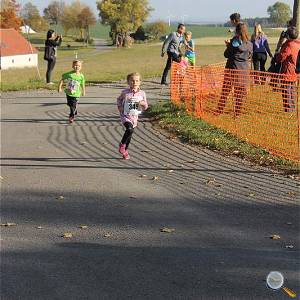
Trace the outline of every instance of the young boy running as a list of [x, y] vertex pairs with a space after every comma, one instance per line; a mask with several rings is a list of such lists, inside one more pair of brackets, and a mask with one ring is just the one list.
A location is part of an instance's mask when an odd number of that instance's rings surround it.
[[66, 93], [67, 101], [67, 105], [69, 106], [70, 110], [69, 118], [69, 122], [72, 123], [74, 122], [75, 115], [77, 115], [77, 106], [79, 99], [81, 96], [85, 96], [85, 78], [83, 74], [81, 72], [82, 66], [82, 62], [78, 60], [74, 60], [72, 64], [72, 66], [73, 70], [63, 74], [60, 83], [59, 82], [58, 92], [61, 92], [63, 86], [65, 87], [64, 92]]

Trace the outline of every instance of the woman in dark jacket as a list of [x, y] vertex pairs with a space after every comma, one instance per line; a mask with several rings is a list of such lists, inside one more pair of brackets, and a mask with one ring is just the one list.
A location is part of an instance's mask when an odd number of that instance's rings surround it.
[[243, 100], [246, 95], [247, 75], [248, 71], [250, 68], [250, 59], [252, 55], [253, 51], [253, 46], [249, 39], [247, 27], [244, 23], [239, 23], [236, 28], [236, 35], [228, 42], [226, 42], [227, 47], [224, 53], [225, 58], [227, 58], [226, 68], [224, 76], [224, 80], [222, 90], [221, 98], [218, 104], [217, 114], [221, 114], [225, 107], [226, 101], [233, 87], [234, 89], [235, 108], [234, 110], [235, 116], [240, 115]]
[[[262, 25], [258, 24], [254, 26], [254, 32], [251, 38], [251, 41], [253, 45], [253, 62], [254, 70], [259, 71], [265, 72], [266, 71], [265, 66], [267, 59], [267, 54], [272, 58], [274, 57], [273, 56], [270, 49], [267, 37], [262, 30], [261, 26]], [[266, 80], [266, 76], [265, 74], [261, 76], [261, 77], [257, 75], [255, 77], [255, 82], [256, 84], [260, 84], [260, 83], [264, 84]]]
[[51, 81], [51, 74], [53, 70], [56, 63], [56, 58], [57, 46], [60, 46], [62, 41], [62, 36], [60, 35], [56, 35], [56, 34], [53, 30], [49, 30], [47, 33], [47, 38], [45, 42], [45, 48], [44, 59], [48, 62], [46, 76], [46, 80], [47, 84], [53, 84]]

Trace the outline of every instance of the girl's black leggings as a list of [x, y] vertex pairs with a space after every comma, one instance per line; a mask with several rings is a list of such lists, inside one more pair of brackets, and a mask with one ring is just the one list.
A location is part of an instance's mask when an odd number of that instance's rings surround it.
[[134, 131], [133, 124], [129, 122], [125, 122], [124, 125], [126, 129], [126, 130], [121, 141], [121, 144], [126, 144], [126, 150], [127, 150], [131, 141], [132, 136]]

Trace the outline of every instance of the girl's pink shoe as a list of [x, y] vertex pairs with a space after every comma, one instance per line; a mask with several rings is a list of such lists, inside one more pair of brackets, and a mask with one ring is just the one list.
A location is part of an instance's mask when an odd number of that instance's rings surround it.
[[119, 149], [119, 154], [120, 152], [123, 156], [126, 151], [126, 144], [120, 144]]
[[129, 154], [127, 150], [126, 149], [123, 155], [123, 157], [125, 160], [129, 160], [130, 158]]

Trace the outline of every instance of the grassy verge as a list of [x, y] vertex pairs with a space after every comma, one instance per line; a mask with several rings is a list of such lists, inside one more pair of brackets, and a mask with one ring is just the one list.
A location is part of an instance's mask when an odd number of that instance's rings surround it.
[[291, 161], [274, 156], [263, 149], [252, 145], [239, 139], [226, 131], [219, 129], [205, 122], [190, 115], [184, 110], [178, 108], [169, 102], [159, 102], [151, 106], [149, 114], [159, 125], [162, 128], [167, 130], [178, 137], [183, 141], [196, 145], [200, 145], [212, 150], [216, 150], [227, 156], [236, 156], [261, 166], [271, 167], [284, 172], [286, 174], [299, 174], [299, 165]]

